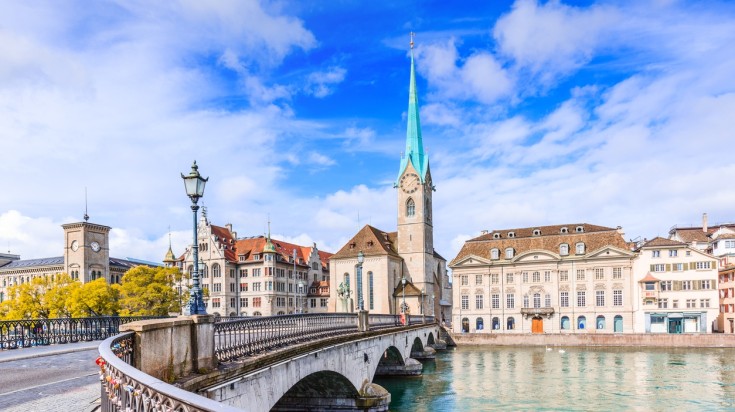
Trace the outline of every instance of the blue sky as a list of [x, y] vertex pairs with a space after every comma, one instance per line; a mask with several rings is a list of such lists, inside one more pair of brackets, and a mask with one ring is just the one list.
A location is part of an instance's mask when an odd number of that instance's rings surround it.
[[437, 189], [434, 199], [435, 243], [438, 252], [451, 260], [465, 240], [484, 230], [583, 222], [623, 228], [627, 238], [665, 236], [672, 225], [699, 224], [705, 211], [713, 222], [734, 221], [735, 194], [732, 190], [735, 102], [735, 6], [732, 2], [640, 1], [503, 1], [429, 2], [291, 1], [269, 2], [245, 1], [67, 1], [4, 2], [0, 22], [0, 175], [5, 176], [0, 205], [0, 249], [28, 258], [62, 255], [62, 223], [80, 220], [84, 212], [84, 191], [87, 187], [91, 221], [112, 226], [112, 256], [160, 260], [167, 249], [169, 225], [177, 254], [190, 242], [190, 213], [179, 175], [196, 159], [210, 181], [203, 201], [213, 224], [232, 223], [240, 237], [263, 234], [270, 216], [275, 237], [335, 252], [366, 222], [390, 232], [396, 227], [396, 194], [392, 186], [404, 147], [409, 71], [408, 32], [416, 31], [416, 63], [423, 135]]

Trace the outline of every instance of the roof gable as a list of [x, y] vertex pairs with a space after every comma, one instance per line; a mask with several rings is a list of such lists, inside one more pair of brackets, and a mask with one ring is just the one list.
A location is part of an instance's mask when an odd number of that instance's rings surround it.
[[360, 250], [366, 256], [389, 255], [399, 257], [395, 247], [395, 243], [397, 232], [385, 232], [366, 224], [362, 229], [355, 234], [338, 252], [331, 256], [331, 259], [336, 259], [355, 258]]

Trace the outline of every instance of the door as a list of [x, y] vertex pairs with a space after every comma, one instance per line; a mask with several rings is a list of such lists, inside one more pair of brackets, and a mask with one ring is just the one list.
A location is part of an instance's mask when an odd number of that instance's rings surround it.
[[669, 322], [669, 333], [673, 333], [678, 334], [682, 333], [682, 320], [680, 319], [670, 319]]
[[532, 333], [543, 333], [543, 319], [540, 317], [534, 317], [532, 320]]
[[619, 316], [619, 315], [614, 318], [614, 332], [618, 333], [622, 333], [623, 331], [623, 320], [622, 316]]

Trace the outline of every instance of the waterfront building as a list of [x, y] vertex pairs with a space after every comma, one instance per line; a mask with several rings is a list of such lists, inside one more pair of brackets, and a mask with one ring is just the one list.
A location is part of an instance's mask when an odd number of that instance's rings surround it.
[[458, 254], [449, 264], [452, 271], [455, 308], [452, 328], [454, 332], [487, 333], [633, 333], [634, 310], [633, 299], [633, 262], [635, 255], [625, 241], [620, 227], [614, 228], [581, 223], [486, 231], [480, 236], [466, 241]]
[[[407, 123], [406, 150], [402, 157], [394, 186], [397, 190], [397, 231], [389, 232], [367, 225], [360, 229], [330, 260], [330, 274], [336, 286], [331, 290], [330, 310], [339, 312], [359, 310], [359, 295], [362, 290], [363, 308], [375, 313], [404, 313], [433, 315], [440, 319], [451, 319], [451, 294], [446, 269], [446, 260], [434, 250], [433, 237], [433, 194], [435, 190], [430, 171], [428, 155], [424, 151], [419, 118], [419, 110], [415, 76], [412, 40], [411, 49], [409, 100]], [[357, 256], [362, 256], [365, 262], [359, 263]], [[358, 269], [362, 283], [358, 285]]]
[[[322, 313], [328, 311], [329, 289], [329, 276], [328, 261], [331, 253], [318, 250], [316, 245], [302, 246], [271, 238], [270, 235], [238, 238], [230, 223], [223, 227], [210, 224], [204, 211], [198, 223], [198, 248], [200, 280], [208, 313], [217, 316], [267, 316], [294, 313]], [[176, 263], [187, 275], [193, 272], [192, 249], [190, 245]], [[169, 250], [165, 259], [169, 261], [174, 252]]]
[[636, 304], [640, 306], [636, 313], [636, 333], [703, 333], [712, 332], [719, 313], [717, 279], [717, 259], [700, 249], [676, 240], [658, 237], [648, 241], [637, 250], [638, 256], [634, 263], [634, 273], [638, 286], [636, 290]]
[[64, 247], [62, 256], [22, 260], [19, 255], [9, 254], [0, 254], [0, 303], [8, 297], [8, 288], [13, 285], [30, 282], [33, 277], [44, 276], [54, 278], [57, 274], [66, 273], [73, 278], [85, 283], [101, 278], [106, 279], [108, 283], [120, 283], [123, 275], [127, 270], [139, 265], [155, 266], [157, 264], [131, 258], [125, 259], [110, 257], [109, 237], [110, 227], [88, 222], [88, 217], [85, 213], [84, 221], [62, 225], [64, 236]]
[[670, 239], [686, 243], [691, 247], [708, 253], [718, 258], [720, 266], [726, 266], [730, 264], [735, 264], [735, 223], [721, 223], [713, 225], [708, 225], [708, 216], [704, 212], [701, 226], [690, 226], [680, 227], [675, 225], [670, 229], [669, 234]]
[[735, 333], [735, 264], [731, 264], [720, 268], [718, 272], [719, 309], [718, 324], [717, 331], [727, 333]]

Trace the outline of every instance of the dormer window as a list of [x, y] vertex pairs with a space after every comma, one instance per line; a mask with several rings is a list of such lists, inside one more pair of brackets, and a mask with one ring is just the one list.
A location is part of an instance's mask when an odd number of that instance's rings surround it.
[[569, 253], [569, 245], [567, 244], [561, 244], [559, 248], [559, 254], [562, 256], [567, 256]]
[[581, 242], [580, 242], [576, 244], [576, 254], [584, 254], [585, 252], [585, 244]]
[[494, 233], [493, 235], [493, 239], [500, 239], [501, 235], [498, 233]]
[[540, 236], [541, 234], [541, 233], [540, 229], [537, 229], [533, 230], [533, 235], [536, 236]]
[[568, 232], [568, 228], [567, 227], [563, 227], [560, 229], [560, 233], [565, 234], [569, 233]]
[[260, 254], [256, 254], [253, 256], [253, 260], [258, 261], [259, 261], [261, 256]]
[[514, 249], [512, 248], [506, 248], [505, 251], [505, 255], [506, 259], [512, 259], [514, 255]]
[[367, 242], [367, 246], [369, 247], [372, 247], [374, 244], [375, 243], [371, 240]]
[[583, 233], [584, 231], [584, 230], [583, 226], [577, 226], [575, 230], [578, 233]]
[[508, 232], [508, 238], [513, 238], [515, 237], [515, 233], [513, 232]]
[[499, 259], [499, 249], [495, 248], [494, 247], [491, 251], [491, 259], [495, 260]]

